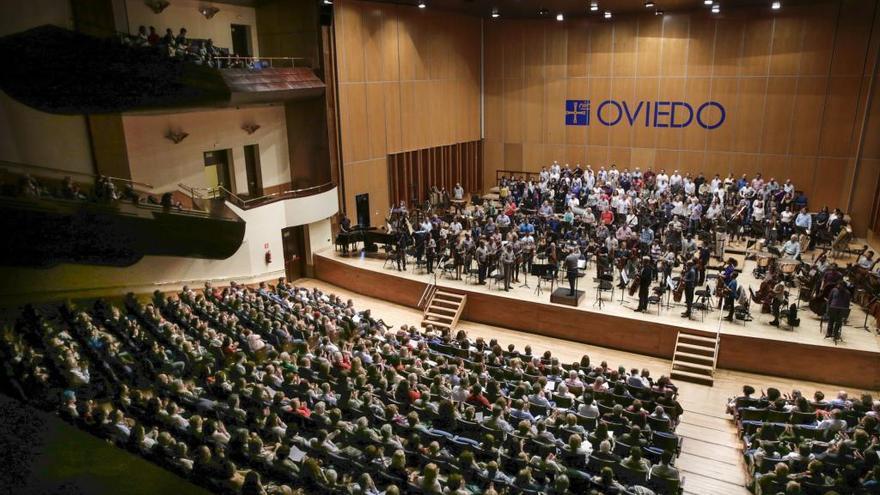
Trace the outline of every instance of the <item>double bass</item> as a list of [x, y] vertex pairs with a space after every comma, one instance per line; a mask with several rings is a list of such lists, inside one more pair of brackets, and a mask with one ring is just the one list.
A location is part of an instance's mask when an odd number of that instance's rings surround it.
[[638, 291], [641, 283], [641, 270], [639, 270], [634, 277], [628, 289], [629, 296], [631, 297], [635, 295]]
[[684, 293], [685, 285], [683, 277], [680, 277], [674, 290], [673, 291], [673, 300], [677, 303], [681, 302]]

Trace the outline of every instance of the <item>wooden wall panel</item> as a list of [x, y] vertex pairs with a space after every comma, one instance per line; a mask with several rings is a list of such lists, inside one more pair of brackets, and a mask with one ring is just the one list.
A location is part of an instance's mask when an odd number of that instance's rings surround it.
[[[480, 19], [449, 13], [423, 10], [410, 6], [347, 0], [338, 0], [334, 5], [339, 101], [340, 137], [347, 213], [353, 216], [355, 194], [370, 193], [372, 224], [379, 225], [387, 212], [390, 199], [389, 190], [397, 191], [410, 182], [419, 180], [419, 173], [428, 171], [409, 164], [402, 169], [407, 173], [393, 181], [389, 180], [388, 155], [414, 150], [437, 148], [481, 139], [480, 118]], [[425, 156], [425, 160], [443, 160], [437, 155]], [[482, 184], [482, 172], [478, 172], [479, 180], [473, 181]], [[503, 100], [499, 95], [493, 100], [500, 104]], [[460, 169], [454, 177], [464, 176]], [[500, 109], [494, 115], [504, 115]]]
[[[402, 201], [410, 205], [413, 198], [420, 204], [428, 198], [431, 187], [444, 188], [449, 192], [459, 182], [468, 193], [481, 191], [483, 186], [483, 155], [481, 141], [466, 142], [387, 155], [387, 164], [390, 204], [397, 204]], [[513, 146], [522, 146], [520, 143]]]
[[[509, 162], [526, 170], [537, 170], [555, 160], [574, 162], [582, 158], [595, 167], [613, 162], [635, 166], [685, 170], [706, 175], [762, 172], [782, 180], [792, 178], [812, 202], [845, 207], [851, 195], [858, 211], [853, 216], [870, 215], [872, 194], [851, 194], [849, 186], [855, 173], [857, 182], [875, 169], [856, 165], [855, 156], [871, 74], [880, 49], [879, 4], [872, 0], [820, 0], [808, 4], [790, 5], [775, 13], [765, 7], [728, 9], [723, 16], [711, 16], [702, 10], [659, 17], [644, 15], [616, 18], [611, 22], [590, 18], [559, 23], [553, 20], [498, 20], [485, 24], [485, 78], [485, 140], [498, 164], [486, 160], [488, 171], [506, 162], [505, 149], [514, 154]], [[725, 105], [725, 125], [710, 131], [694, 124], [683, 129], [639, 125], [606, 127], [597, 122], [598, 105], [609, 98], [631, 102], [680, 100], [696, 105], [712, 100]], [[587, 99], [591, 101], [590, 126], [564, 126], [565, 99]], [[880, 150], [880, 138], [865, 143]], [[535, 66], [543, 51], [543, 67]]]

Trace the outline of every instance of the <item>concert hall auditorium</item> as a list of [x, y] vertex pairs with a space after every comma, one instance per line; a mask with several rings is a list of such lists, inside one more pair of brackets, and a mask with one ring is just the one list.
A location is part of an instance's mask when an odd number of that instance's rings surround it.
[[0, 0], [0, 172], [0, 429], [0, 494], [251, 495], [880, 495], [880, 0]]

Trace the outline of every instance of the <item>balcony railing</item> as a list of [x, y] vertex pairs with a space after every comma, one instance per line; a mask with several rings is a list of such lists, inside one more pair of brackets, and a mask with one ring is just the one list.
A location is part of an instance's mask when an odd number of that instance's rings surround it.
[[336, 187], [335, 183], [330, 182], [305, 188], [282, 191], [253, 198], [243, 198], [221, 186], [209, 188], [202, 188], [194, 187], [183, 184], [178, 185], [180, 189], [190, 195], [194, 202], [198, 200], [213, 199], [223, 199], [244, 210], [266, 205], [279, 201], [310, 196], [326, 192]]
[[246, 57], [245, 56], [222, 56], [212, 57], [216, 60], [222, 61], [222, 69], [228, 69], [245, 68], [257, 70], [263, 68], [278, 68], [311, 67], [309, 59], [301, 57]]

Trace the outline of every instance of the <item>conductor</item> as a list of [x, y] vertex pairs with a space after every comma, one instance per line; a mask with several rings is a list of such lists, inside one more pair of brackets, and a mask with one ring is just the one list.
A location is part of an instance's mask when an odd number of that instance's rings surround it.
[[566, 273], [570, 288], [568, 296], [575, 296], [576, 292], [575, 289], [578, 276], [578, 262], [580, 259], [580, 252], [578, 248], [575, 248], [564, 260], [564, 265], [566, 269]]

